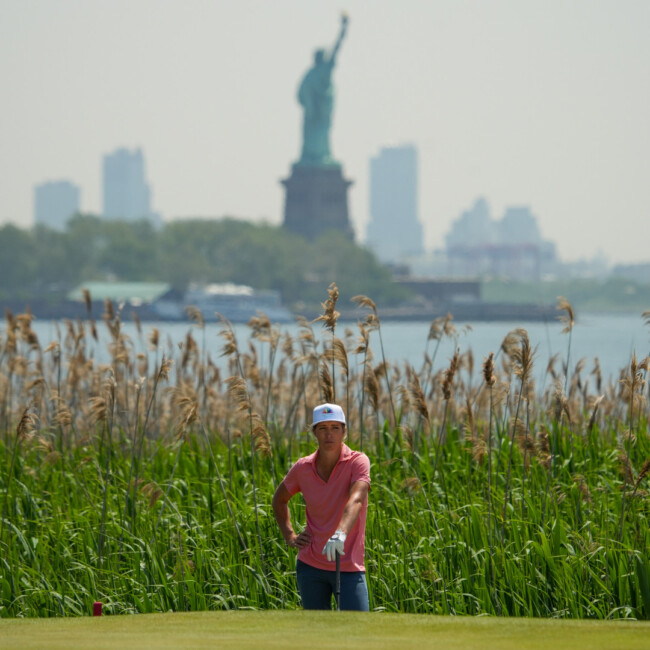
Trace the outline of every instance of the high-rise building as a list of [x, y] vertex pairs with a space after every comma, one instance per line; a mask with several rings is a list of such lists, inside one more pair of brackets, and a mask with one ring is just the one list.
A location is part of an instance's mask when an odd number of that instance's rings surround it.
[[105, 155], [103, 159], [103, 214], [105, 218], [131, 220], [152, 217], [150, 187], [146, 180], [144, 158], [141, 149], [131, 150], [121, 148], [110, 154]]
[[68, 181], [49, 181], [36, 186], [34, 190], [34, 224], [42, 224], [54, 229], [63, 230], [69, 218], [79, 212], [80, 200], [80, 188]]
[[370, 160], [370, 220], [367, 230], [366, 243], [382, 261], [396, 263], [423, 253], [423, 238], [422, 227], [418, 217], [418, 159], [416, 147], [410, 144], [396, 147], [382, 148], [377, 156]]

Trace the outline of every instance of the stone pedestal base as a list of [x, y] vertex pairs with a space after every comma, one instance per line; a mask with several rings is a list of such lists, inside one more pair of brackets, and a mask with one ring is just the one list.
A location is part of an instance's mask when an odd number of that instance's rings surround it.
[[347, 191], [352, 182], [343, 178], [341, 167], [312, 167], [293, 165], [291, 177], [281, 181], [286, 189], [284, 220], [283, 224], [285, 228], [312, 240], [328, 230], [336, 230], [342, 232], [353, 241], [354, 233], [349, 220], [347, 196]]

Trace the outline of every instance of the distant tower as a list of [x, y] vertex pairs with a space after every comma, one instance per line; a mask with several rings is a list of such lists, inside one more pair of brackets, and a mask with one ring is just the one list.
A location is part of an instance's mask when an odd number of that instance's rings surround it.
[[146, 181], [144, 159], [141, 150], [137, 149], [132, 152], [124, 148], [120, 148], [113, 153], [105, 155], [103, 159], [103, 214], [105, 218], [115, 219], [134, 220], [152, 217], [150, 187]]
[[80, 188], [68, 181], [50, 181], [36, 186], [34, 192], [34, 224], [41, 224], [57, 230], [64, 230], [68, 219], [79, 211], [80, 199]]
[[383, 262], [398, 262], [409, 256], [420, 255], [423, 251], [423, 238], [422, 227], [418, 217], [418, 160], [416, 147], [411, 145], [381, 149], [378, 156], [372, 158], [370, 162], [370, 220], [367, 230], [367, 244]]

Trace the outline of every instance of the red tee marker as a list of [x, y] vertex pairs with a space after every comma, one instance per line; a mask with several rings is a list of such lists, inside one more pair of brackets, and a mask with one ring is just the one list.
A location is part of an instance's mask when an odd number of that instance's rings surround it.
[[97, 601], [93, 603], [93, 616], [101, 616], [102, 614], [102, 603]]

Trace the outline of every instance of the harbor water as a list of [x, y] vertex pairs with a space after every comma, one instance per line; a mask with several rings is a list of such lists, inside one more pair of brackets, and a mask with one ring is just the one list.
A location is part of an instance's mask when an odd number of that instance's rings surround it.
[[[569, 352], [569, 374], [582, 359], [583, 374], [591, 373], [597, 358], [604, 380], [617, 379], [621, 369], [628, 368], [633, 354], [640, 360], [650, 353], [650, 329], [644, 322], [641, 314], [585, 314], [578, 317], [572, 331], [569, 351], [569, 333], [563, 333], [564, 324], [556, 320], [548, 322], [484, 322], [454, 323], [456, 335], [443, 337], [436, 352], [436, 340], [427, 341], [431, 323], [390, 321], [381, 324], [381, 338], [387, 362], [401, 365], [407, 363], [417, 370], [421, 369], [426, 353], [431, 358], [435, 354], [435, 369], [445, 368], [456, 348], [462, 353], [471, 350], [474, 357], [475, 372], [479, 373], [484, 358], [491, 352], [498, 353], [505, 336], [514, 328], [524, 328], [528, 333], [531, 344], [535, 350], [535, 377], [542, 379], [549, 360], [557, 354], [556, 371], [560, 373]], [[179, 347], [190, 331], [198, 346], [216, 363], [225, 367], [225, 362], [221, 356], [224, 340], [219, 333], [224, 327], [217, 323], [206, 324], [203, 330], [194, 323], [162, 322], [146, 322], [141, 324], [140, 333], [132, 321], [124, 321], [122, 331], [129, 338], [134, 354], [149, 353], [148, 336], [155, 327], [160, 333], [159, 349], [174, 357], [178, 354]], [[60, 321], [36, 320], [32, 325], [43, 348], [51, 341], [60, 341], [65, 334], [65, 324]], [[99, 320], [96, 324], [99, 339], [96, 343], [87, 333], [87, 353], [100, 362], [108, 361], [107, 343], [110, 339], [107, 326]], [[339, 322], [336, 331], [338, 337], [358, 342], [359, 326], [353, 322]], [[245, 324], [232, 325], [241, 350], [246, 350], [252, 330]], [[319, 321], [311, 325], [321, 351], [331, 335]], [[375, 364], [381, 360], [380, 333], [373, 331], [370, 340]], [[296, 324], [276, 325], [279, 331], [297, 337], [301, 328]], [[355, 356], [350, 354], [350, 365], [355, 363]], [[263, 344], [255, 343], [263, 354]]]

